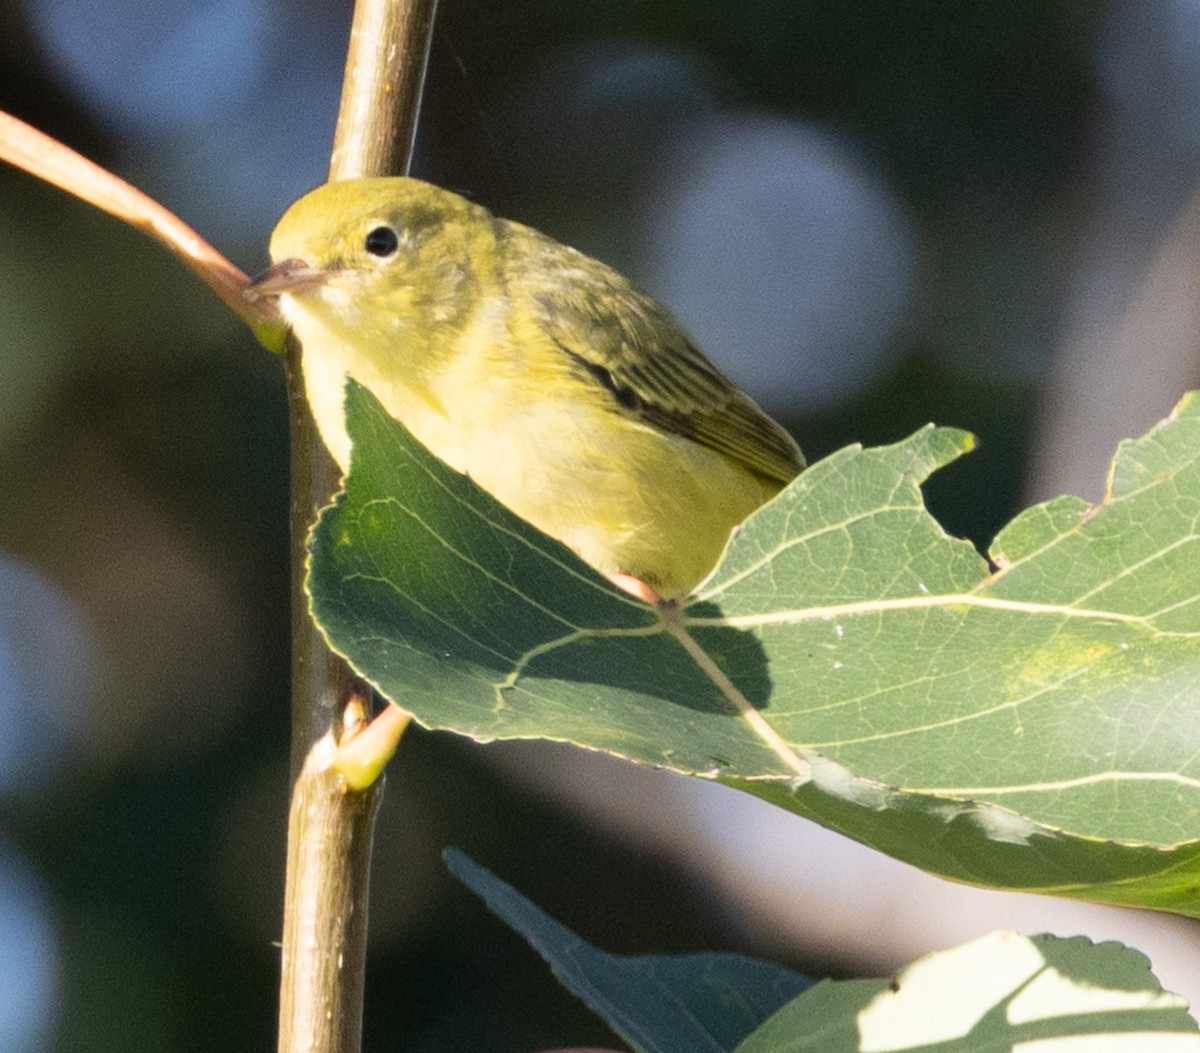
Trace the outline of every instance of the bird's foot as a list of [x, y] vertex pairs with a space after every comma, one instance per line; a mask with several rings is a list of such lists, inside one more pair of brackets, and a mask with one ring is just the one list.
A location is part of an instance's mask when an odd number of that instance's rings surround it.
[[614, 585], [638, 599], [652, 606], [662, 606], [670, 602], [651, 586], [635, 576], [623, 573], [611, 573], [605, 575]]

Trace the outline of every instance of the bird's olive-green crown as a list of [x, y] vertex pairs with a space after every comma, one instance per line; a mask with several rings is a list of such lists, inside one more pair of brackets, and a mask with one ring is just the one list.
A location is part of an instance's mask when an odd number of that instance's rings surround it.
[[272, 236], [270, 249], [273, 260], [297, 258], [327, 270], [367, 262], [373, 254], [380, 259], [392, 254], [374, 254], [368, 250], [366, 236], [376, 229], [389, 228], [397, 235], [396, 253], [404, 255], [417, 252], [433, 238], [443, 240], [457, 228], [465, 239], [469, 231], [493, 218], [487, 210], [454, 193], [417, 180], [400, 177], [385, 177], [332, 183], [321, 186], [293, 203], [280, 219]]

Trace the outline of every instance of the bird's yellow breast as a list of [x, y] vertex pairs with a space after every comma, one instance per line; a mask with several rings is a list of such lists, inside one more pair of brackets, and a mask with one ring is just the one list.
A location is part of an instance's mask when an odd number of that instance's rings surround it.
[[[631, 574], [667, 595], [685, 594], [714, 567], [733, 527], [780, 489], [717, 452], [616, 411], [608, 392], [572, 373], [569, 362], [552, 348], [523, 347], [513, 341], [508, 306], [500, 298], [482, 299], [455, 341], [454, 354], [430, 354], [421, 345], [424, 334], [397, 325], [394, 332], [365, 338], [341, 304], [321, 306], [320, 296], [338, 294], [333, 290], [300, 300], [284, 296], [281, 307], [301, 342], [307, 396], [323, 439], [344, 472], [349, 468], [350, 441], [345, 429], [343, 403], [346, 375], [367, 387], [418, 440], [452, 468], [464, 473], [532, 525], [562, 541], [601, 572]], [[409, 358], [408, 368], [397, 368], [393, 355]]]

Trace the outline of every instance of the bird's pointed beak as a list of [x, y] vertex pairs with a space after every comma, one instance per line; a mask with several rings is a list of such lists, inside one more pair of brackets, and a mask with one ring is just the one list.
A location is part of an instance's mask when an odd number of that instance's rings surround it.
[[272, 265], [252, 279], [243, 294], [252, 301], [287, 294], [299, 294], [319, 287], [328, 279], [328, 272], [312, 266], [302, 259], [294, 258], [281, 261]]

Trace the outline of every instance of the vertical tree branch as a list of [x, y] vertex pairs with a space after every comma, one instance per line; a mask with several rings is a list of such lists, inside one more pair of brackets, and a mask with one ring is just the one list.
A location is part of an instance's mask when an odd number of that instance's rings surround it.
[[437, 0], [358, 0], [355, 7], [347, 65], [328, 178], [330, 182], [343, 179], [408, 173], [431, 40]]
[[[291, 338], [286, 351], [292, 446], [292, 509], [293, 755], [296, 772], [289, 821], [278, 1050], [283, 1053], [357, 1053], [361, 1046], [362, 997], [365, 974], [368, 884], [373, 827], [383, 780], [362, 791], [351, 790], [330, 765], [337, 741], [357, 729], [365, 718], [370, 694], [340, 659], [330, 653], [308, 615], [304, 588], [307, 533], [318, 509], [326, 503], [339, 482], [337, 469], [320, 440], [306, 402], [301, 369], [301, 350]], [[407, 172], [425, 74], [436, 0], [357, 0], [329, 179], [333, 180]]]

